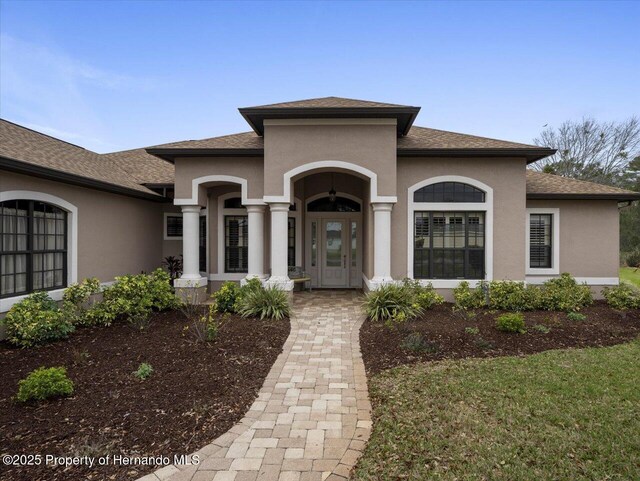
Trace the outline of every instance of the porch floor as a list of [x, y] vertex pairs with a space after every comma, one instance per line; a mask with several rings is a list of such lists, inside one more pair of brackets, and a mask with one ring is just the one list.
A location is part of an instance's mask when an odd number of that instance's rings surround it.
[[168, 466], [140, 479], [146, 481], [170, 480], [175, 481], [328, 481], [346, 480], [362, 451], [371, 431], [371, 410], [364, 367], [359, 346], [359, 330], [363, 320], [361, 290], [315, 290], [311, 292], [296, 292], [294, 296], [290, 335], [265, 381], [257, 398], [244, 418], [229, 431], [199, 451], [200, 461], [198, 465]]

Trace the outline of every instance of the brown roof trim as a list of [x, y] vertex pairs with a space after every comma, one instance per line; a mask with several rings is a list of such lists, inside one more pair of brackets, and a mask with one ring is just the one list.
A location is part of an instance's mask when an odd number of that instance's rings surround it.
[[555, 154], [556, 150], [547, 148], [532, 149], [526, 148], [481, 149], [476, 148], [468, 149], [453, 148], [451, 149], [398, 149], [396, 154], [400, 157], [421, 157], [425, 156], [432, 157], [462, 157], [466, 156], [475, 157], [526, 157], [527, 163], [531, 163], [551, 155]]
[[398, 122], [397, 127], [399, 136], [407, 135], [421, 108], [408, 106], [404, 107], [320, 107], [256, 108], [251, 107], [238, 109], [241, 114], [254, 131], [260, 136], [264, 136], [264, 119], [270, 119], [334, 118], [396, 118]]
[[175, 157], [201, 157], [205, 156], [216, 157], [264, 157], [264, 149], [253, 149], [229, 148], [222, 149], [200, 148], [191, 149], [189, 148], [146, 148], [146, 152], [174, 164]]
[[0, 157], [0, 169], [17, 173], [24, 174], [74, 185], [91, 188], [97, 190], [118, 194], [136, 198], [158, 202], [162, 202], [167, 201], [163, 197], [153, 193], [148, 193], [89, 178], [74, 174], [72, 174], [49, 168], [5, 157]]
[[640, 193], [631, 192], [627, 193], [527, 193], [526, 198], [532, 200], [537, 199], [544, 200], [542, 199], [557, 200], [606, 200], [631, 201], [640, 200]]

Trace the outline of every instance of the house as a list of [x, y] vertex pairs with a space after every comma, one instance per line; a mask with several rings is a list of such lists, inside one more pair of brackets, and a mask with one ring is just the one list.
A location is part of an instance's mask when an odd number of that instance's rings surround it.
[[599, 291], [599, 287], [618, 283], [618, 208], [640, 197], [639, 193], [532, 171], [527, 165], [554, 153], [553, 149], [414, 126], [420, 107], [330, 97], [238, 109], [252, 130], [242, 133], [101, 155], [4, 120], [0, 123], [1, 312], [31, 291], [46, 289], [57, 299], [65, 286], [92, 275], [107, 283], [120, 274], [153, 270], [168, 255], [183, 255], [184, 271], [175, 286], [201, 294], [225, 281], [257, 277], [284, 290], [293, 289], [287, 266], [301, 266], [311, 278], [314, 288], [372, 288], [407, 277], [430, 283], [447, 293], [464, 278], [474, 284], [481, 280], [505, 279], [540, 283], [565, 271]]

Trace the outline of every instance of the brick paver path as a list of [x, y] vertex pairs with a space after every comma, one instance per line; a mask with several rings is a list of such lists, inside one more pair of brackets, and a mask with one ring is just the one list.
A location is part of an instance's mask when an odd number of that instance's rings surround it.
[[268, 375], [258, 397], [244, 418], [229, 431], [196, 453], [201, 457], [199, 465], [167, 466], [139, 480], [204, 481], [342, 481], [348, 477], [369, 436], [371, 427], [371, 406], [369, 401], [364, 367], [359, 346], [359, 329], [362, 323], [361, 294], [353, 291], [317, 291], [295, 295], [291, 331], [280, 355]]

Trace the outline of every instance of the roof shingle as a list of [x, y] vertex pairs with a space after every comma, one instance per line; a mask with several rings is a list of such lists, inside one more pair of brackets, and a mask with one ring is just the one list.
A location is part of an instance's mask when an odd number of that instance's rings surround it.
[[591, 197], [589, 196], [601, 197], [618, 198], [626, 200], [640, 199], [640, 193], [607, 185], [574, 179], [556, 175], [531, 170], [527, 170], [526, 175], [526, 187], [527, 195], [534, 197], [555, 196], [580, 197]]
[[316, 108], [327, 108], [331, 109], [340, 108], [407, 108], [411, 106], [387, 103], [330, 96], [329, 97], [316, 98], [294, 101], [284, 102], [244, 108], [245, 109], [274, 109], [281, 108], [285, 109], [292, 108], [299, 108], [303, 109]]

